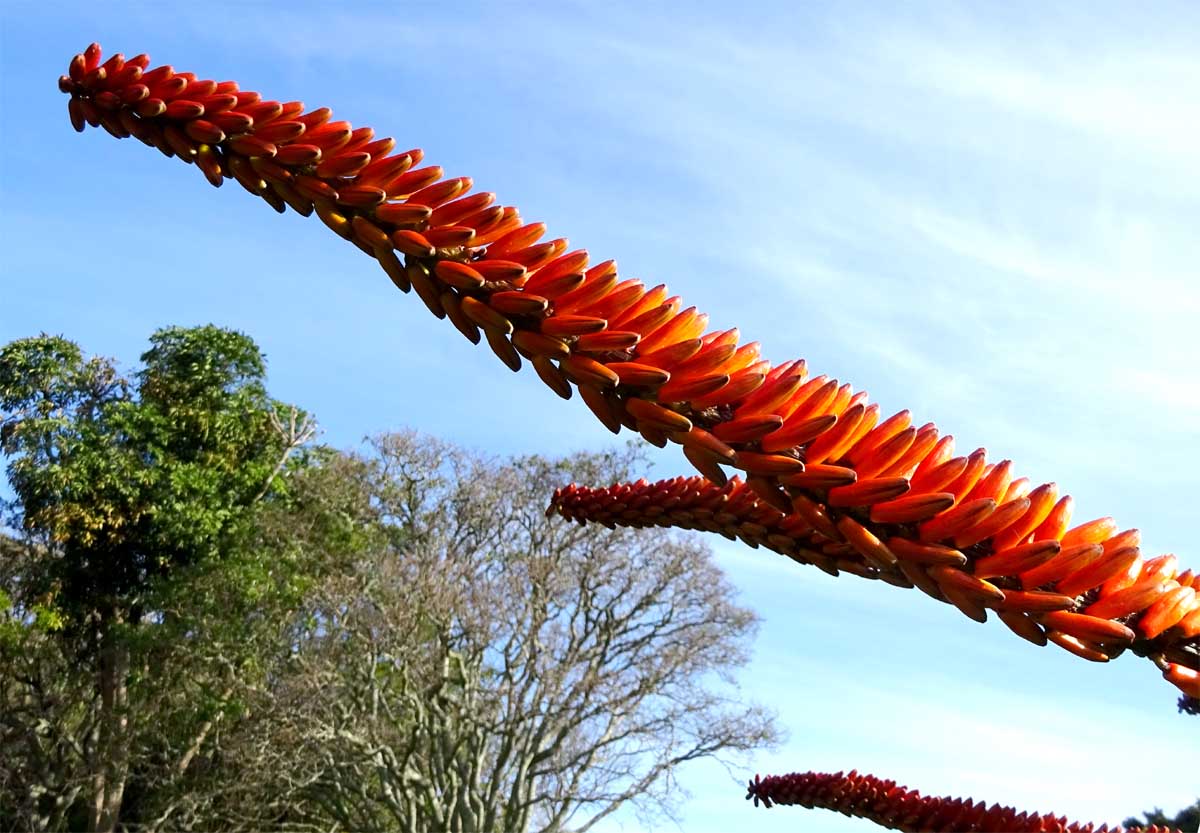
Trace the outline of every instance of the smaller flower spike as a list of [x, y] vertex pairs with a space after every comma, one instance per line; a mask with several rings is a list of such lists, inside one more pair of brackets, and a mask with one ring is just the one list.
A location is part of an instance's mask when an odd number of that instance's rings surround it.
[[[891, 781], [852, 771], [848, 773], [795, 773], [779, 776], [755, 777], [749, 784], [746, 798], [769, 808], [776, 804], [833, 810], [849, 816], [864, 818], [886, 828], [905, 831], [1005, 831], [1009, 833], [1124, 833], [1125, 827], [1072, 822], [1059, 815], [1019, 812], [1015, 808], [966, 799], [926, 796]], [[1146, 833], [1183, 833], [1175, 829], [1160, 825], [1128, 829]]]
[[[1171, 627], [1194, 637], [1194, 614], [1179, 611], [1196, 596], [1187, 573], [1166, 582], [1163, 572], [1174, 568], [1167, 558], [1142, 563], [1126, 558], [1128, 566], [1140, 570], [1130, 583], [1118, 583], [1107, 593], [1036, 589], [1044, 583], [1038, 578], [1022, 583], [1020, 579], [1068, 562], [1075, 574], [1104, 555], [1104, 545], [1088, 542], [1087, 532], [1059, 540], [1034, 541], [989, 554], [976, 548], [917, 542], [899, 535], [880, 535], [877, 508], [891, 504], [889, 522], [900, 515], [912, 522], [940, 509], [935, 499], [905, 497], [837, 517], [834, 509], [797, 497], [791, 500], [768, 481], [753, 476], [744, 481], [736, 476], [720, 487], [701, 477], [678, 477], [653, 483], [643, 480], [596, 489], [572, 485], [556, 490], [547, 511], [580, 523], [595, 522], [611, 527], [673, 527], [718, 533], [756, 548], [764, 547], [837, 576], [841, 571], [906, 588], [917, 587], [939, 601], [951, 604], [975, 621], [986, 622], [989, 609], [1016, 634], [1041, 647], [1051, 642], [1086, 660], [1105, 662], [1128, 649], [1145, 656], [1155, 653], [1155, 639]], [[1200, 673], [1176, 661], [1161, 664], [1165, 679], [1189, 696], [1200, 697]], [[848, 487], [853, 471], [818, 464], [795, 476], [834, 490]], [[1112, 546], [1126, 547], [1136, 536], [1123, 533]]]
[[[524, 223], [514, 207], [498, 205], [490, 192], [473, 193], [470, 177], [445, 177], [442, 167], [423, 164], [420, 149], [395, 152], [395, 141], [332, 119], [330, 108], [265, 100], [257, 93], [162, 66], [151, 69], [146, 55], [107, 58], [95, 43], [72, 60], [60, 83], [74, 128], [101, 127], [117, 138], [131, 137], [196, 167], [214, 187], [230, 179], [274, 208], [311, 215], [375, 261], [399, 290], [415, 293], [426, 307], [475, 343], [482, 341], [514, 372], [528, 361], [548, 387], [565, 399], [577, 390], [586, 407], [613, 433], [629, 427], [657, 446], [679, 443], [687, 460], [717, 487], [727, 483], [726, 466], [744, 471], [746, 486], [765, 504], [824, 537], [816, 558], [893, 567], [878, 577], [913, 584], [979, 620], [994, 608], [1017, 633], [1040, 642], [1043, 637], [1084, 658], [1103, 662], [1126, 648], [1126, 631], [1064, 616], [1048, 633], [1025, 615], [1045, 611], [1046, 596], [1077, 598], [1083, 615], [1134, 629], [1145, 653], [1178, 686], [1189, 692], [1200, 669], [1200, 605], [1191, 571], [1179, 573], [1175, 556], [1142, 560], [1136, 530], [1120, 531], [1109, 517], [1072, 526], [1073, 501], [1052, 483], [1033, 488], [1005, 462], [989, 462], [984, 448], [956, 457], [953, 441], [930, 423], [916, 427], [907, 409], [888, 417], [860, 391], [821, 374], [812, 378], [803, 359], [773, 365], [759, 356], [759, 343], [740, 344], [737, 329], [706, 333], [708, 317], [659, 286], [619, 279], [614, 261], [595, 262], [561, 238], [547, 239], [543, 222]], [[969, 568], [989, 557], [982, 574]]]

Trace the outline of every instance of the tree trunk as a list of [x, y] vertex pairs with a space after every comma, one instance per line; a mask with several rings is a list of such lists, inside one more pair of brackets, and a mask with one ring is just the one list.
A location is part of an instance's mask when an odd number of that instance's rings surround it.
[[129, 648], [118, 632], [122, 619], [120, 611], [114, 605], [101, 615], [99, 625], [98, 683], [100, 696], [99, 734], [92, 762], [93, 795], [89, 813], [89, 833], [113, 833], [117, 828], [128, 772], [128, 698]]

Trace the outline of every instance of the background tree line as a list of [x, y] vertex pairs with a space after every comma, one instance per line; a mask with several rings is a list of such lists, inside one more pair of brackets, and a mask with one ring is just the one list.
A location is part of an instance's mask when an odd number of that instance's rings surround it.
[[0, 549], [0, 827], [41, 830], [584, 830], [628, 802], [649, 813], [671, 812], [676, 767], [690, 760], [756, 749], [778, 738], [769, 713], [741, 701], [731, 674], [745, 660], [756, 622], [695, 538], [570, 525], [542, 511], [556, 485], [626, 479], [639, 461], [634, 452], [493, 460], [414, 433], [382, 434], [360, 453], [341, 452], [314, 443], [315, 424], [303, 410], [269, 397], [263, 355], [247, 336], [214, 327], [161, 329], [133, 375], [57, 336], [17, 340], [0, 349], [0, 441], [10, 486]]

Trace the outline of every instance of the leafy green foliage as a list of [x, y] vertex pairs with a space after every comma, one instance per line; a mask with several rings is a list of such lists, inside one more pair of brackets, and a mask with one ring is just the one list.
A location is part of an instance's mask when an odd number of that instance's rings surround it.
[[220, 716], [237, 714], [239, 687], [253, 683], [265, 632], [277, 646], [277, 621], [304, 592], [307, 546], [281, 534], [288, 524], [275, 522], [276, 541], [264, 541], [264, 516], [289, 512], [288, 478], [314, 459], [302, 450], [315, 430], [304, 412], [271, 399], [265, 388], [265, 360], [255, 343], [242, 333], [208, 326], [165, 329], [153, 333], [139, 369], [127, 378], [109, 359], [85, 356], [77, 344], [49, 334], [15, 341], [0, 348], [0, 448], [15, 497], [2, 524], [13, 534], [0, 537], [0, 747], [18, 750], [0, 762], [0, 818], [21, 819], [28, 827], [111, 830], [148, 788], [181, 774]]
[[30, 577], [41, 595], [68, 619], [77, 621], [104, 598], [137, 611], [151, 608], [172, 572], [226, 553], [245, 532], [249, 507], [280, 483], [272, 479], [295, 438], [279, 430], [278, 407], [265, 392], [265, 362], [253, 340], [239, 333], [208, 326], [187, 329], [175, 327], [156, 332], [133, 380], [121, 376], [111, 360], [84, 357], [79, 347], [65, 338], [44, 335], [12, 342], [0, 350], [0, 449], [9, 460], [8, 476], [17, 497], [22, 526], [53, 555], [41, 561], [40, 575]]

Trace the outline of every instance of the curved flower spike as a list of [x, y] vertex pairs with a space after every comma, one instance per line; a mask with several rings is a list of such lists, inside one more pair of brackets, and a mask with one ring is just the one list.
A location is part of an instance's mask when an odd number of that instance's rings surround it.
[[[915, 428], [908, 410], [885, 419], [864, 393], [821, 375], [810, 379], [803, 360], [776, 365], [760, 359], [757, 343], [738, 345], [738, 331], [706, 332], [707, 317], [660, 287], [648, 289], [638, 280], [619, 280], [613, 261], [593, 264], [585, 250], [569, 251], [565, 238], [546, 240], [544, 223], [524, 223], [514, 207], [497, 205], [492, 193], [473, 193], [470, 177], [446, 178], [440, 166], [422, 165], [422, 150], [394, 152], [395, 142], [333, 118], [330, 110], [268, 100], [231, 82], [215, 82], [117, 54], [102, 62], [98, 44], [74, 57], [60, 83], [73, 127], [99, 126], [118, 138], [132, 137], [196, 167], [214, 187], [232, 179], [280, 212], [315, 213], [328, 228], [375, 260], [400, 290], [414, 291], [429, 310], [476, 343], [484, 339], [506, 366], [517, 371], [527, 360], [555, 394], [569, 399], [577, 388], [586, 406], [610, 431], [631, 428], [655, 445], [679, 444], [695, 468], [719, 487], [727, 481], [726, 466], [742, 470], [758, 498], [799, 524], [806, 523], [844, 554], [897, 562], [910, 582], [951, 601], [975, 618], [1015, 594], [1046, 591], [1075, 597], [1084, 616], [1114, 623], [1111, 627], [1061, 616], [1046, 636], [1081, 657], [1105, 660], [1133, 641], [1122, 628], [1136, 626], [1146, 652], [1185, 693], [1196, 687], [1188, 673], [1200, 670], [1200, 608], [1190, 574], [1178, 575], [1175, 559], [1142, 561], [1135, 529], [1120, 533], [1108, 517], [1071, 527], [1072, 502], [1051, 483], [1031, 490], [1006, 461], [990, 464], [983, 449], [961, 457], [931, 423]], [[983, 565], [988, 578], [963, 567]]]
[[[1136, 604], [1122, 600], [1158, 587], [1153, 576], [1107, 595], [1022, 589], [1003, 574], [1032, 572], [1061, 560], [1064, 552], [1078, 558], [1104, 553], [1101, 545], [1080, 543], [1065, 549], [1058, 540], [1036, 541], [988, 555], [973, 547], [958, 549], [944, 544], [917, 543], [900, 536], [883, 538], [850, 513], [834, 519], [831, 508], [797, 498], [792, 513], [776, 507], [773, 487], [756, 478], [745, 482], [736, 476], [720, 487], [701, 477], [678, 477], [653, 483], [643, 480], [596, 489], [572, 485], [556, 490], [548, 510], [575, 522], [634, 527], [676, 527], [717, 533], [755, 548], [764, 547], [837, 576], [841, 571], [906, 588], [916, 586], [937, 600], [953, 605], [976, 621], [986, 621], [989, 609], [1016, 634], [1041, 647], [1052, 641], [1075, 655], [1095, 661], [1107, 661], [1128, 648], [1141, 655], [1153, 654], [1156, 641], [1146, 636], [1146, 618], [1166, 607], [1177, 592], [1160, 595], [1161, 601], [1142, 612], [1105, 619], [1095, 613], [1105, 603], [1127, 610]], [[1200, 673], [1177, 662], [1164, 664], [1164, 677], [1189, 696], [1200, 697]], [[810, 484], [819, 480], [831, 490], [849, 484], [854, 471], [833, 466], [811, 466], [802, 475]], [[921, 504], [935, 502], [934, 498], [904, 498], [895, 502], [903, 512], [930, 511]]]
[[[1017, 811], [1011, 807], [957, 798], [924, 796], [893, 781], [851, 771], [847, 773], [794, 773], [780, 776], [756, 777], [749, 784], [746, 798], [769, 809], [775, 804], [827, 809], [867, 819], [889, 829], [909, 831], [1007, 831], [1011, 833], [1124, 833], [1125, 827], [1072, 822], [1061, 816]], [[1132, 829], [1146, 833], [1183, 833], [1167, 826], [1152, 826]]]

